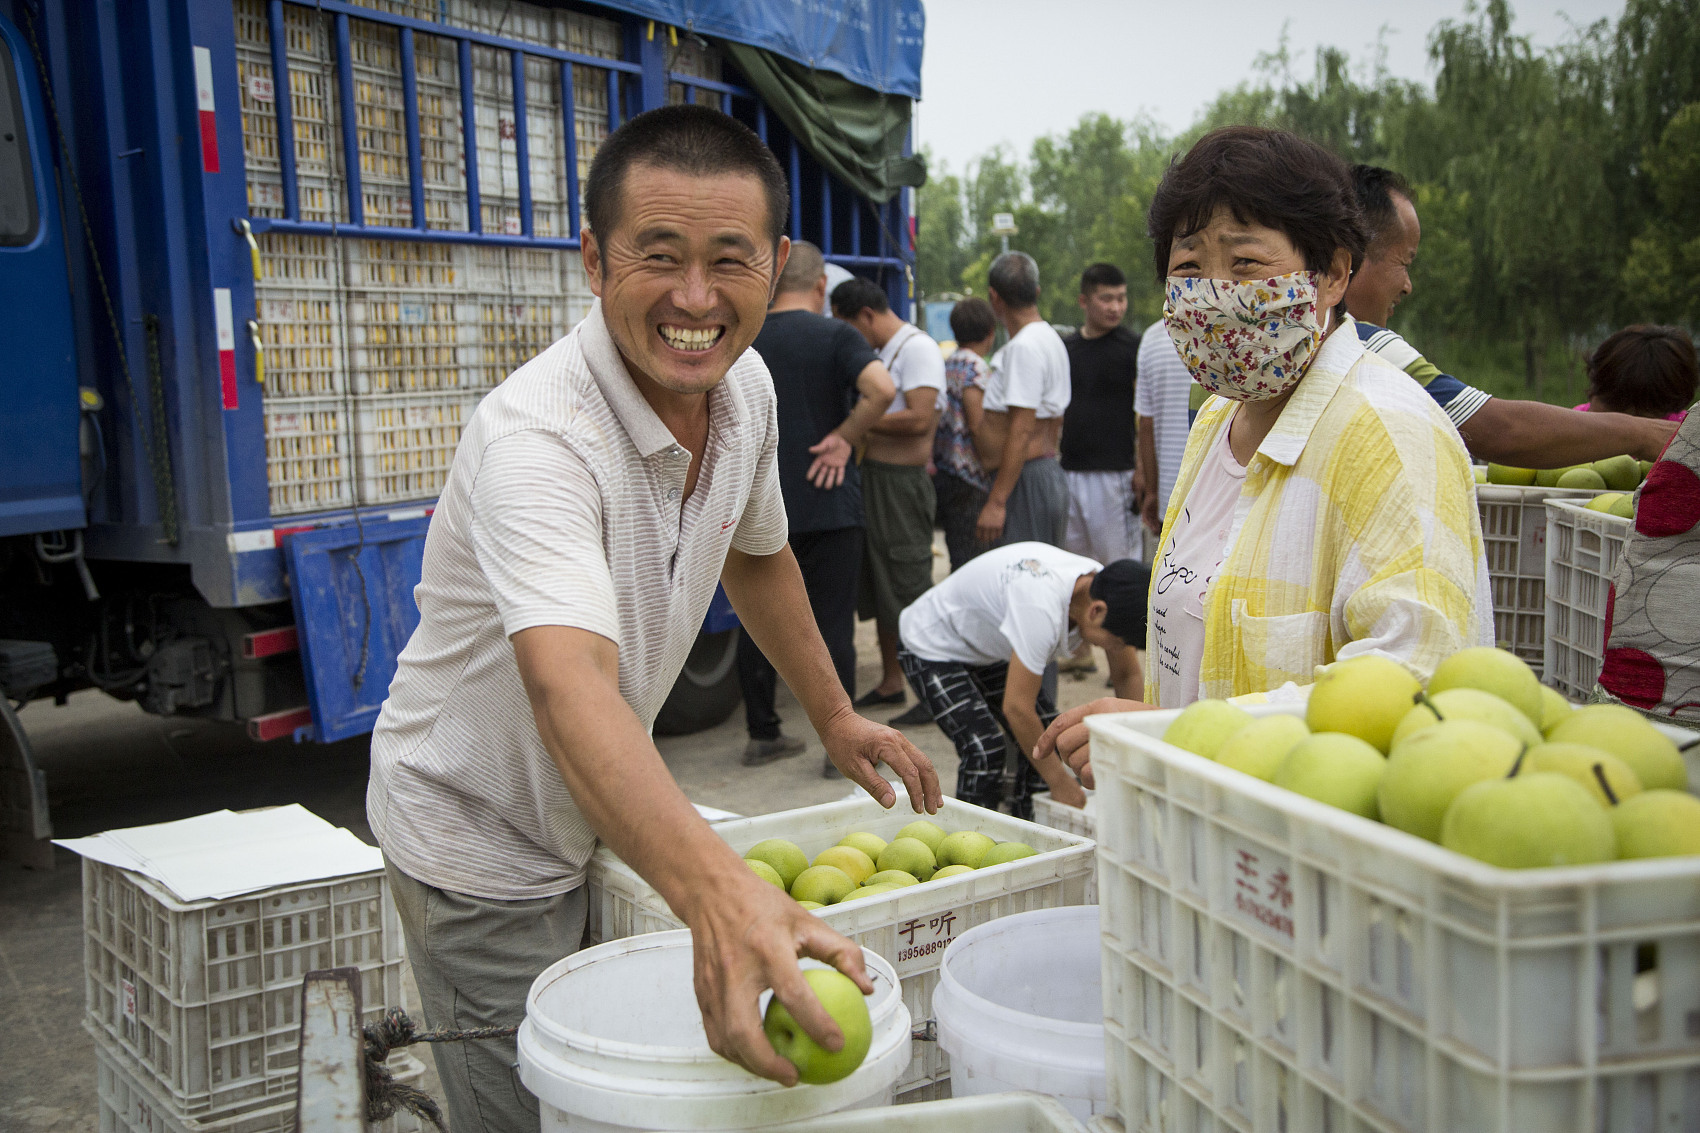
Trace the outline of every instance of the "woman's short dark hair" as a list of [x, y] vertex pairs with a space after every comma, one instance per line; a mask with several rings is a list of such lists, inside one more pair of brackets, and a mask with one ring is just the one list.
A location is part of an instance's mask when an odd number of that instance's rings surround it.
[[1609, 336], [1590, 356], [1588, 364], [1590, 406], [1596, 410], [1617, 412], [1659, 419], [1686, 409], [1694, 403], [1700, 380], [1693, 340], [1686, 331], [1678, 327], [1641, 324], [1627, 327]]
[[1353, 271], [1361, 264], [1366, 244], [1365, 229], [1350, 167], [1324, 147], [1287, 131], [1245, 126], [1219, 128], [1202, 137], [1185, 155], [1172, 162], [1155, 192], [1148, 213], [1148, 233], [1153, 242], [1157, 279], [1166, 279], [1173, 241], [1205, 228], [1219, 208], [1225, 207], [1241, 222], [1259, 224], [1280, 231], [1292, 241], [1310, 271], [1327, 271], [1338, 248], [1348, 249]]
[[955, 303], [949, 318], [950, 327], [955, 340], [961, 346], [982, 341], [994, 333], [996, 326], [996, 318], [990, 305], [985, 299], [978, 297], [969, 297]]
[[621, 214], [621, 193], [630, 167], [645, 164], [702, 177], [736, 174], [752, 175], [762, 184], [767, 204], [767, 228], [775, 246], [784, 231], [789, 209], [789, 193], [785, 176], [773, 154], [752, 130], [717, 109], [687, 104], [661, 107], [635, 116], [614, 131], [598, 148], [585, 183], [583, 198], [587, 224], [600, 239], [605, 239], [617, 224]]

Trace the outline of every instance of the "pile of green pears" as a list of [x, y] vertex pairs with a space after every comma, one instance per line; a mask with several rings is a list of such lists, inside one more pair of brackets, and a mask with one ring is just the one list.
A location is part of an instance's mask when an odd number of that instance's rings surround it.
[[948, 878], [1032, 856], [1038, 851], [1019, 841], [1000, 842], [979, 831], [948, 832], [929, 820], [918, 820], [903, 827], [889, 843], [871, 832], [857, 831], [847, 835], [835, 845], [819, 852], [812, 861], [796, 843], [779, 837], [760, 841], [744, 854], [745, 861], [757, 875], [785, 890], [802, 905], [813, 910], [836, 904], [880, 895], [897, 889]]
[[1523, 660], [1506, 651], [1480, 646], [1457, 652], [1437, 666], [1426, 690], [1403, 666], [1384, 656], [1364, 654], [1321, 669], [1303, 715], [1253, 716], [1223, 700], [1200, 700], [1181, 712], [1164, 733], [1164, 741], [1266, 781], [1504, 868], [1537, 868], [1700, 853], [1700, 799], [1688, 792], [1686, 766], [1677, 746], [1636, 711], [1619, 705], [1572, 706], [1538, 679]]
[[1536, 470], [1493, 464], [1474, 469], [1477, 483], [1511, 486], [1534, 486], [1589, 490], [1602, 493], [1583, 506], [1590, 509], [1633, 519], [1633, 492], [1644, 481], [1652, 466], [1651, 462], [1639, 461], [1627, 454], [1594, 462], [1552, 469]]

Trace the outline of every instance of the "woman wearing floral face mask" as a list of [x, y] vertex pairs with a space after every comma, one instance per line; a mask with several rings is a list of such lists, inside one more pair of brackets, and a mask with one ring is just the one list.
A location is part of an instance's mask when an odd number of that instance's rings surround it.
[[[1452, 424], [1415, 382], [1363, 348], [1343, 308], [1346, 286], [1363, 253], [1364, 233], [1348, 167], [1327, 151], [1290, 133], [1237, 126], [1212, 132], [1169, 169], [1152, 200], [1147, 223], [1165, 285], [1165, 323], [1193, 377], [1213, 393], [1191, 431], [1152, 569], [1147, 704], [1164, 707], [1312, 682], [1315, 666], [1367, 652], [1388, 655], [1425, 679], [1439, 660], [1462, 647], [1493, 643], [1491, 598], [1469, 458]], [[1061, 717], [1040, 741], [1040, 756], [1057, 747], [1076, 766], [1084, 762], [1084, 714], [1141, 707], [1105, 698]]]

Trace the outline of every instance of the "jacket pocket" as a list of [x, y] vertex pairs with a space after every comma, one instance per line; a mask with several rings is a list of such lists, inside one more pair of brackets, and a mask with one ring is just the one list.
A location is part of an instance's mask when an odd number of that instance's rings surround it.
[[1302, 685], [1313, 683], [1315, 667], [1326, 663], [1330, 653], [1329, 616], [1322, 612], [1307, 612], [1287, 615], [1259, 616], [1246, 613], [1244, 600], [1235, 600], [1231, 607], [1231, 615], [1238, 640], [1243, 676], [1234, 682], [1236, 691], [1269, 691], [1289, 681]]

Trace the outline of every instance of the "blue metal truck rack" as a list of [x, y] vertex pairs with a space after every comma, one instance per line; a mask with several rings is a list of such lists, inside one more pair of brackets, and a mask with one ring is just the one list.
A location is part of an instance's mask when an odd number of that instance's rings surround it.
[[[643, 16], [646, 11], [683, 10], [728, 39], [727, 21], [751, 4], [669, 0], [511, 4], [498, 0], [0, 0], [0, 330], [8, 345], [0, 370], [7, 408], [0, 418], [0, 682], [11, 699], [59, 698], [92, 685], [156, 711], [245, 721], [254, 738], [338, 739], [370, 730], [417, 614], [412, 597], [434, 496], [366, 501], [358, 481], [341, 506], [278, 509], [268, 438], [263, 251], [289, 240], [325, 240], [336, 255], [373, 244], [576, 253], [585, 105], [605, 106], [606, 128], [670, 99], [708, 102], [748, 123], [773, 148], [790, 175], [792, 237], [814, 239], [833, 262], [883, 282], [897, 310], [907, 315], [913, 254], [908, 189], [882, 205], [856, 195], [808, 151], [744, 82], [669, 68], [681, 38], [707, 46], [693, 31]], [[386, 186], [362, 185], [373, 143], [369, 42], [397, 45], [401, 108]], [[595, 52], [510, 33], [480, 14], [518, 7], [617, 27], [617, 49]], [[480, 192], [488, 60], [505, 60], [496, 159], [518, 176], [497, 224]], [[712, 611], [686, 677], [725, 685], [736, 621], [722, 599]], [[904, 28], [919, 63], [920, 0], [889, 0], [859, 29], [863, 41]], [[299, 166], [306, 124], [294, 121], [309, 87], [324, 101], [313, 156], [341, 169], [328, 183]], [[261, 203], [250, 170], [245, 123], [280, 139]], [[459, 197], [428, 177], [443, 130], [459, 130]], [[808, 5], [769, 0], [771, 35], [791, 35]], [[533, 186], [542, 160], [566, 191], [543, 203]], [[421, 57], [443, 61], [441, 90], [420, 90]], [[421, 99], [459, 90], [459, 106], [434, 108], [426, 133]], [[351, 414], [363, 408], [353, 376], [336, 377]], [[541, 91], [560, 120], [543, 123], [526, 102]], [[317, 63], [295, 51], [303, 34], [324, 37]], [[269, 36], [269, 62], [238, 38]], [[438, 198], [448, 196], [458, 223], [445, 223]], [[430, 413], [429, 391], [408, 404]]]

